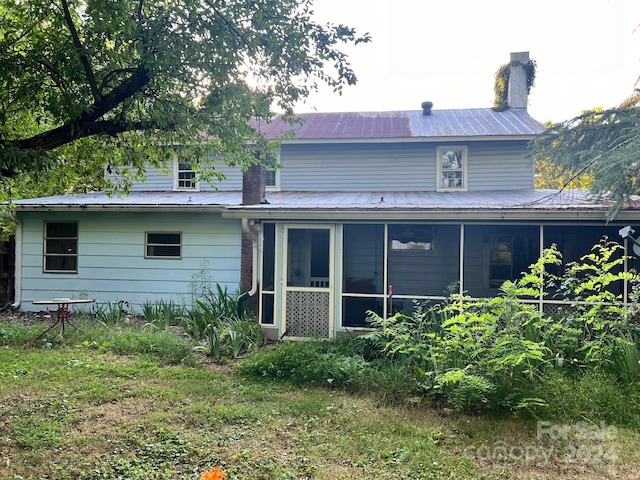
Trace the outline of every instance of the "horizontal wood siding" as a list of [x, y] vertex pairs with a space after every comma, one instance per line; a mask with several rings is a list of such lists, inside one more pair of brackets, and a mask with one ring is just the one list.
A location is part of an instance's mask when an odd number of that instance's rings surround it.
[[532, 160], [526, 156], [526, 142], [510, 141], [512, 142], [474, 142], [469, 145], [468, 154], [468, 188], [475, 191], [488, 190], [509, 190], [532, 189], [534, 185], [534, 171]]
[[[225, 179], [216, 182], [212, 180], [213, 186], [210, 183], [200, 182], [200, 191], [237, 191], [242, 189], [242, 173], [240, 167], [232, 167], [222, 164], [216, 165], [216, 169], [225, 175]], [[174, 186], [173, 172], [171, 168], [169, 171], [156, 168], [148, 168], [146, 180], [144, 183], [137, 183], [133, 186], [132, 191], [172, 191]]]
[[[136, 306], [148, 301], [173, 299], [190, 303], [190, 281], [205, 267], [213, 289], [218, 282], [232, 293], [238, 289], [240, 281], [240, 221], [231, 219], [223, 219], [216, 214], [120, 213], [103, 212], [71, 213], [50, 213], [45, 215], [38, 213], [22, 214], [24, 244], [22, 258], [22, 310], [40, 310], [29, 301], [61, 297], [79, 297], [83, 295], [96, 299], [98, 303], [124, 301]], [[78, 273], [66, 274], [43, 273], [43, 224], [45, 217], [47, 221], [78, 221]], [[182, 259], [144, 259], [145, 232], [182, 232]]]
[[424, 143], [407, 143], [405, 144], [354, 144], [332, 145], [283, 145], [281, 155], [281, 191], [419, 191], [435, 189], [435, 146]]
[[[436, 187], [436, 148], [449, 145], [468, 146], [468, 189], [473, 191], [528, 189], [533, 188], [534, 172], [532, 161], [527, 156], [527, 141], [500, 141], [462, 142], [420, 142], [369, 144], [365, 143], [333, 144], [283, 144], [280, 159], [282, 167], [280, 171], [282, 191], [434, 191]], [[217, 167], [227, 178], [211, 185], [201, 182], [200, 191], [225, 190], [242, 190], [242, 173], [239, 167], [229, 167], [218, 160]], [[172, 171], [149, 168], [146, 182], [134, 185], [133, 191], [171, 191], [173, 187]]]
[[534, 172], [531, 160], [526, 155], [526, 141], [504, 141], [499, 142], [413, 143], [379, 144], [308, 145], [283, 145], [281, 157], [281, 190], [289, 191], [434, 191], [436, 187], [436, 148], [449, 145], [468, 145], [468, 190], [505, 190], [533, 188]]

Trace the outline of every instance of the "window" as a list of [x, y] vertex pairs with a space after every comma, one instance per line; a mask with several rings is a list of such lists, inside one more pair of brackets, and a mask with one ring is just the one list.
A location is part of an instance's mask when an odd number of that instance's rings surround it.
[[145, 258], [181, 258], [181, 233], [157, 232], [146, 232], [145, 253]]
[[267, 168], [266, 170], [265, 181], [265, 186], [268, 188], [276, 188], [277, 186], [277, 172], [275, 169], [271, 169]]
[[489, 288], [498, 288], [507, 280], [513, 280], [513, 248], [512, 244], [513, 240], [510, 236], [503, 235], [501, 236], [492, 236], [489, 253]]
[[467, 190], [467, 174], [466, 170], [467, 156], [467, 151], [466, 147], [459, 147], [441, 147], [437, 149], [437, 190]]
[[176, 159], [174, 165], [174, 189], [181, 191], [197, 191], [199, 188], [198, 182], [195, 181], [196, 174], [192, 167], [191, 163], [186, 162]]
[[78, 224], [75, 222], [46, 222], [44, 229], [44, 271], [54, 273], [77, 273], [77, 264]]
[[265, 177], [265, 184], [266, 190], [273, 191], [279, 191], [281, 187], [280, 186], [280, 168], [275, 167], [279, 164], [279, 155], [274, 155], [276, 156], [271, 157], [269, 162], [266, 162], [265, 167], [266, 174]]

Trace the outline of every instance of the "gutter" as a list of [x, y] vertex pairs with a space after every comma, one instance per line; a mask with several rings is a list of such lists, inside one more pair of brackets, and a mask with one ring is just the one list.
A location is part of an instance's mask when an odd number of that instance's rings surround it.
[[14, 303], [11, 304], [11, 308], [15, 309], [19, 308], [21, 304], [22, 282], [22, 245], [23, 225], [15, 216], [13, 212], [9, 212], [8, 218], [16, 224], [14, 260]]
[[238, 297], [236, 305], [236, 313], [238, 317], [240, 317], [246, 300], [254, 295], [258, 289], [258, 282], [259, 270], [258, 266], [259, 252], [259, 238], [258, 233], [261, 229], [260, 225], [250, 222], [248, 218], [242, 218], [242, 229], [243, 233], [247, 234], [252, 243], [252, 282], [250, 291], [243, 293]]

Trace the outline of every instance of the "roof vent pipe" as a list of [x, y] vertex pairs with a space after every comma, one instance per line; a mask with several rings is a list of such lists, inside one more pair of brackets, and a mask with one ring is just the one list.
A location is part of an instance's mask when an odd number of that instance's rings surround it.
[[427, 101], [423, 102], [422, 102], [421, 106], [423, 111], [423, 115], [426, 116], [427, 116], [431, 115], [431, 111], [433, 106], [433, 102]]

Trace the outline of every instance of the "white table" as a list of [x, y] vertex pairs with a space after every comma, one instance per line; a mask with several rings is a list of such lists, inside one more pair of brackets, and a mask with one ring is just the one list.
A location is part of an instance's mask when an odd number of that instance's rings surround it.
[[70, 316], [69, 309], [69, 305], [93, 303], [96, 300], [90, 299], [53, 298], [55, 299], [48, 300], [30, 301], [34, 305], [57, 305], [55, 322], [34, 340], [38, 340], [57, 325], [59, 325], [61, 336], [64, 332], [65, 322], [77, 329], [69, 320]]

